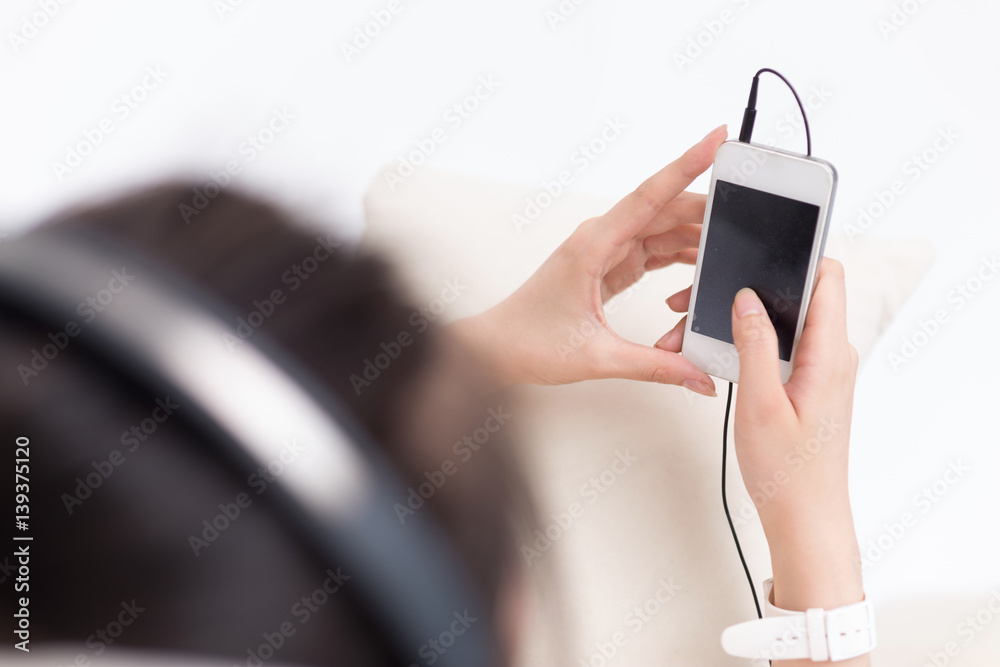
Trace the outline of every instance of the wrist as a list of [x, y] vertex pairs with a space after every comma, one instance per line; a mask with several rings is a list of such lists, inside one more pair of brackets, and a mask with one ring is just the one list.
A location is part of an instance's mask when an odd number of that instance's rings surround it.
[[767, 503], [757, 507], [760, 518], [770, 549], [783, 551], [807, 548], [814, 542], [826, 544], [836, 540], [853, 538], [855, 533], [853, 516], [846, 482], [828, 486], [837, 490], [823, 491], [816, 484], [807, 492], [800, 488], [791, 490], [783, 496], [776, 496]]
[[853, 523], [846, 524], [816, 520], [809, 529], [800, 530], [769, 543], [774, 581], [774, 606], [790, 610], [803, 610], [816, 607], [829, 609], [861, 601], [864, 596], [859, 548]]
[[457, 320], [445, 328], [447, 332], [456, 343], [464, 349], [487, 377], [485, 383], [490, 389], [498, 390], [521, 382], [509, 340], [505, 343], [494, 321], [494, 308], [477, 315]]

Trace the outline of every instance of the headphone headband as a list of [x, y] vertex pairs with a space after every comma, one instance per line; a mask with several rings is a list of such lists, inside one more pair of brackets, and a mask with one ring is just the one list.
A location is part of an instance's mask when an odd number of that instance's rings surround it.
[[[467, 612], [483, 622], [470, 625], [459, 641], [438, 657], [439, 666], [493, 665], [496, 659], [487, 612], [471, 593], [475, 590], [431, 516], [412, 516], [401, 526], [392, 508], [404, 486], [390, 465], [354, 423], [346, 409], [272, 349], [257, 336], [236, 346], [221, 314], [226, 310], [184, 283], [95, 235], [53, 230], [40, 230], [0, 245], [0, 303], [15, 308], [44, 325], [60, 327], [77, 318], [78, 306], [106, 289], [113, 297], [82, 327], [80, 341], [91, 353], [147, 386], [167, 388], [194, 407], [193, 411], [230, 446], [224, 454], [264, 466], [278, 459], [285, 442], [295, 440], [303, 449], [298, 459], [276, 479], [298, 520], [312, 528], [330, 564], [341, 565], [360, 598], [368, 602], [400, 649], [409, 654], [450, 627], [456, 614]], [[113, 294], [108, 286], [114, 279], [121, 288]]]

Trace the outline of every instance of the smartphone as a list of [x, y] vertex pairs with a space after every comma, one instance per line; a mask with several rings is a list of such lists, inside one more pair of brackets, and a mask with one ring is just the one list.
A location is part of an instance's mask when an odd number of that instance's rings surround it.
[[782, 381], [788, 380], [824, 249], [837, 179], [835, 167], [822, 160], [751, 143], [728, 141], [720, 145], [713, 168], [681, 354], [710, 375], [737, 383], [739, 375], [739, 359], [733, 342], [731, 313], [735, 294], [745, 286], [756, 291], [776, 329]]

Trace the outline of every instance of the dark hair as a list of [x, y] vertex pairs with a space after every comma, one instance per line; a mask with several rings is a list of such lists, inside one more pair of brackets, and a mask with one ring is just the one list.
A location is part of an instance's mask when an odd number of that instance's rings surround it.
[[[22, 434], [32, 441], [32, 640], [80, 642], [80, 652], [92, 657], [110, 644], [222, 655], [253, 665], [252, 656], [289, 620], [296, 632], [270, 651], [276, 661], [309, 664], [385, 665], [400, 657], [416, 663], [419, 646], [392, 656], [348, 583], [313, 612], [295, 605], [324, 583], [330, 563], [321, 563], [303, 540], [290, 536], [277, 508], [263, 492], [219, 538], [195, 556], [189, 538], [247, 486], [247, 479], [225, 465], [185, 421], [183, 404], [153, 432], [126, 437], [131, 426], [147, 421], [158, 397], [123, 381], [71, 343], [39, 374], [26, 380], [18, 370], [48, 338], [43, 329], [6, 317], [0, 318], [0, 356], [7, 371], [0, 375], [0, 428], [7, 444]], [[192, 187], [170, 182], [100, 205], [69, 210], [45, 224], [54, 229], [84, 229], [102, 233], [177, 274], [244, 316], [232, 326], [275, 343], [343, 401], [416, 489], [450, 454], [452, 445], [476, 429], [499, 402], [487, 403], [463, 354], [417, 316], [387, 266], [377, 258], [341, 249], [327, 232], [309, 231], [281, 209], [247, 195], [224, 190], [193, 216]], [[503, 581], [517, 563], [514, 517], [531, 514], [524, 486], [508, 450], [508, 433], [503, 428], [427, 501], [426, 510], [438, 521], [492, 608]], [[406, 331], [411, 341], [373, 381], [365, 377], [366, 364]], [[94, 635], [125, 612], [137, 617], [117, 638]], [[0, 569], [0, 587], [12, 586], [12, 578]], [[401, 488], [399, 502], [405, 507], [408, 491]], [[116, 450], [121, 464], [107, 462]], [[4, 609], [5, 627], [13, 617]]]

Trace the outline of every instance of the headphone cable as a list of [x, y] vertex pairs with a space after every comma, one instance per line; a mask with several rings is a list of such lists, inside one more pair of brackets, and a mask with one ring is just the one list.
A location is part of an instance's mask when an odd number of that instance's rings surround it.
[[[728, 504], [726, 486], [728, 439], [729, 420], [733, 394], [733, 382], [729, 381], [723, 428], [722, 449], [722, 497], [724, 510], [752, 595], [758, 618], [763, 618], [757, 592], [736, 531], [731, 516]], [[787, 78], [775, 70], [768, 68], [762, 68], [754, 75], [746, 109], [745, 110], [739, 140], [748, 144], [752, 136], [756, 113], [756, 101], [760, 74], [771, 73], [777, 76], [786, 84], [793, 94], [801, 112], [806, 136], [806, 155], [811, 157], [811, 134], [804, 106], [794, 88]]]
[[728, 428], [733, 392], [733, 382], [729, 382], [726, 404], [723, 430], [722, 473], [722, 496], [724, 511], [745, 573], [751, 590], [758, 618], [763, 618], [755, 586], [747, 564], [733, 523], [728, 505], [726, 487], [727, 465], [728, 435]]
[[802, 102], [795, 89], [786, 77], [775, 70], [770, 68], [762, 68], [754, 75], [749, 96], [742, 123], [739, 141], [749, 143], [752, 136], [756, 113], [756, 101], [760, 74], [765, 73], [770, 73], [780, 78], [788, 87], [792, 93], [799, 107], [803, 121], [806, 137], [806, 156], [811, 156], [811, 134], [807, 116]]

